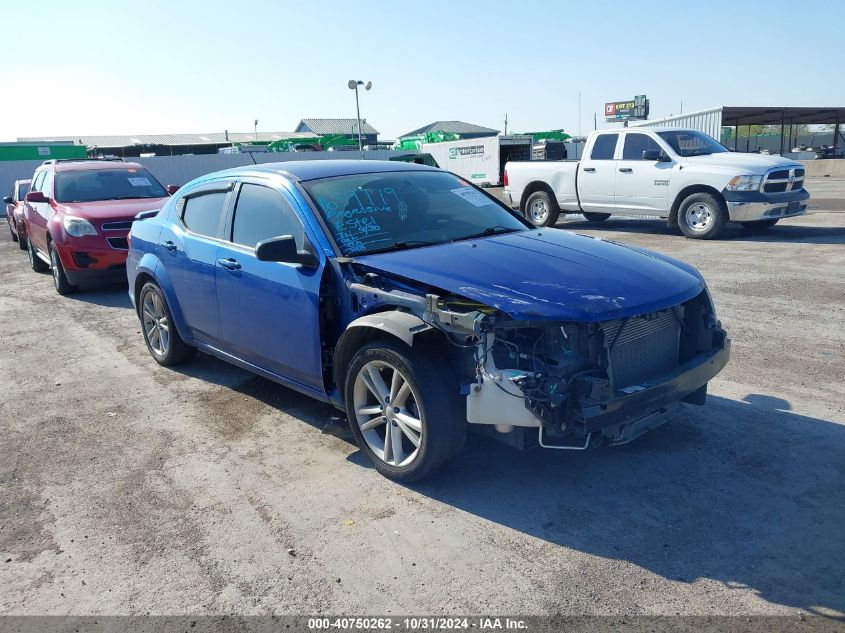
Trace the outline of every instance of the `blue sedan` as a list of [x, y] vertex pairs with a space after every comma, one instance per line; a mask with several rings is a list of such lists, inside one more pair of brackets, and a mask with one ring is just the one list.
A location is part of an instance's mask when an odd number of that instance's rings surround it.
[[450, 172], [413, 164], [372, 161], [318, 160], [250, 166], [214, 173], [187, 183], [154, 217], [140, 218], [132, 226], [127, 267], [130, 296], [137, 310], [147, 348], [158, 364], [169, 366], [188, 360], [198, 349], [344, 410], [360, 449], [385, 477], [410, 482], [432, 474], [461, 450], [468, 429], [479, 430], [519, 448], [582, 449], [602, 441], [622, 445], [669, 419], [682, 402], [703, 405], [708, 382], [727, 362], [730, 348], [701, 275], [691, 266], [662, 255], [556, 229], [537, 229], [482, 190]]

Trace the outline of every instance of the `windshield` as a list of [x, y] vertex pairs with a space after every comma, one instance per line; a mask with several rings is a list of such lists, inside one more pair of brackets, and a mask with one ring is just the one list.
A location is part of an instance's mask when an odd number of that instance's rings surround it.
[[65, 203], [125, 199], [162, 198], [168, 195], [160, 183], [145, 169], [137, 167], [125, 167], [124, 168], [94, 169], [59, 172], [56, 176], [54, 193], [56, 201]]
[[503, 206], [455, 175], [438, 171], [404, 171], [334, 177], [302, 183], [314, 200], [343, 255], [357, 255], [437, 244], [475, 237], [524, 230], [529, 228]]
[[23, 200], [29, 191], [30, 187], [30, 183], [20, 183], [18, 186], [18, 191], [17, 200]]
[[668, 131], [658, 132], [658, 135], [669, 144], [676, 153], [681, 156], [686, 157], [726, 152], [729, 150], [711, 137], [703, 133], [689, 130], [679, 130], [677, 131]]

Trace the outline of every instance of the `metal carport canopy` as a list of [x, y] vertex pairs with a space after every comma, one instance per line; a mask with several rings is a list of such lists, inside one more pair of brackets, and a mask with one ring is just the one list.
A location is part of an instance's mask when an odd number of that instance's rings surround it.
[[779, 125], [783, 123], [822, 124], [835, 124], [845, 122], [845, 107], [768, 107], [722, 106], [722, 121], [724, 126], [737, 125]]

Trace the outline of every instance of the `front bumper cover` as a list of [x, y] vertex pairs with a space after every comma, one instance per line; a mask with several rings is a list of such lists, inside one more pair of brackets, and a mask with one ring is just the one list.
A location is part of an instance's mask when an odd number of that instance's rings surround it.
[[776, 219], [798, 216], [807, 213], [807, 201], [810, 197], [810, 193], [803, 189], [798, 191], [784, 194], [766, 194], [758, 191], [750, 192], [736, 192], [724, 190], [723, 195], [726, 201], [730, 220], [739, 222]]
[[724, 368], [730, 357], [730, 341], [722, 330], [720, 340], [713, 349], [699, 354], [682, 365], [670, 375], [643, 385], [641, 389], [632, 393], [617, 393], [608, 401], [591, 400], [586, 398], [579, 401], [585, 433], [589, 433], [610, 427], [635, 421], [648, 415], [666, 406], [682, 400], [704, 386]]

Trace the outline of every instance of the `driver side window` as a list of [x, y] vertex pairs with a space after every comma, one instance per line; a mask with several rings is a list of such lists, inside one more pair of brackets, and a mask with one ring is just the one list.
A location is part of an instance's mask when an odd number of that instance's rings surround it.
[[231, 241], [237, 244], [253, 248], [258, 242], [268, 239], [288, 235], [293, 236], [298, 250], [304, 249], [304, 228], [291, 205], [282, 194], [273, 189], [260, 185], [243, 183], [236, 204], [232, 228]]

